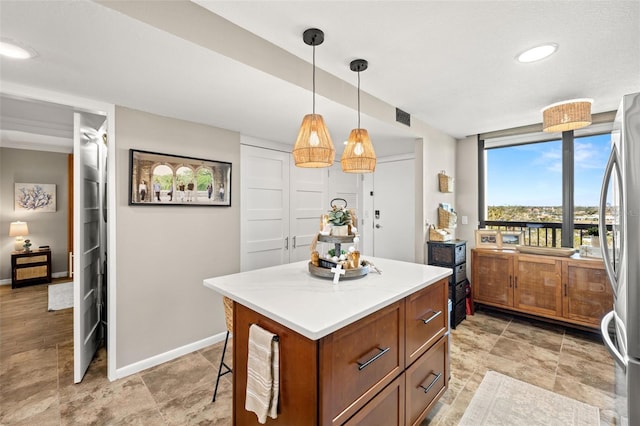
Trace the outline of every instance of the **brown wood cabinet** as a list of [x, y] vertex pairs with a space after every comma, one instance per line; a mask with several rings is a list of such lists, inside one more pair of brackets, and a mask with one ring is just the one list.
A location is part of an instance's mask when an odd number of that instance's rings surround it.
[[234, 303], [234, 343], [233, 408], [234, 424], [258, 424], [255, 414], [244, 409], [246, 386], [246, 367], [248, 352], [248, 332], [250, 324], [257, 324], [279, 336], [280, 360], [280, 397], [277, 420], [269, 419], [267, 424], [308, 425], [403, 424], [418, 425], [446, 390], [449, 376], [448, 351], [448, 279], [443, 279], [330, 334], [318, 340], [311, 340], [264, 316], [238, 303]]
[[541, 255], [522, 254], [512, 251], [481, 249], [472, 249], [472, 258], [473, 294], [475, 303], [502, 308], [591, 328], [598, 328], [605, 313], [612, 309], [613, 299], [612, 293], [602, 261], [598, 259], [569, 258]]

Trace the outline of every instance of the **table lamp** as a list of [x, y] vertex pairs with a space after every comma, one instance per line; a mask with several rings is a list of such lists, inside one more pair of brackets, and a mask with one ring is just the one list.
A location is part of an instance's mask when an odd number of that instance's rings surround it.
[[24, 238], [23, 237], [29, 234], [27, 223], [25, 222], [16, 221], [10, 224], [10, 230], [9, 237], [16, 237], [15, 242], [14, 251], [23, 251]]

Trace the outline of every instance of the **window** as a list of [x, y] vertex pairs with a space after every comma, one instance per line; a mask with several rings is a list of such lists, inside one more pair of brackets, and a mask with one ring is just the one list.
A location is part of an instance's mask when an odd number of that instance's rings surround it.
[[[562, 246], [562, 229], [568, 230], [573, 233], [573, 246], [577, 247], [582, 243], [587, 229], [598, 224], [598, 209], [601, 185], [610, 150], [611, 140], [609, 133], [574, 136], [573, 132], [564, 132], [563, 139], [543, 140], [551, 135], [541, 133], [502, 137], [480, 140], [479, 148], [485, 155], [479, 155], [480, 184], [480, 227], [508, 230], [524, 230], [524, 244], [557, 247]], [[563, 154], [572, 159], [573, 167], [563, 163]], [[563, 213], [571, 216], [564, 224]], [[572, 194], [573, 200], [563, 202], [563, 196], [570, 199]], [[570, 236], [565, 245], [571, 244]]]

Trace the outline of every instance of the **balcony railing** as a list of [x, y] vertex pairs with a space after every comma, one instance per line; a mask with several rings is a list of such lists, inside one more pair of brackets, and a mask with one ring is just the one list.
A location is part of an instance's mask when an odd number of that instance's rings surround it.
[[[519, 231], [523, 232], [523, 245], [547, 247], [561, 247], [562, 223], [558, 222], [527, 222], [505, 221], [485, 221], [486, 228], [505, 231]], [[598, 226], [598, 223], [574, 223], [574, 247], [578, 247], [583, 244], [583, 239], [586, 235], [587, 229]], [[612, 225], [607, 224], [607, 231], [612, 231]]]

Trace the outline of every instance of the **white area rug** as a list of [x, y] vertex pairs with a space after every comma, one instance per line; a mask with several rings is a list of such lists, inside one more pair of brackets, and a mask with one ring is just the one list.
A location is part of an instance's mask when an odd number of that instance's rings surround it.
[[68, 283], [52, 284], [48, 285], [48, 310], [51, 311], [59, 310], [68, 308], [73, 307], [73, 282], [66, 282]]
[[499, 425], [510, 426], [535, 425], [548, 426], [552, 425], [563, 426], [600, 426], [600, 421], [598, 408], [492, 371], [488, 371], [485, 375], [481, 384], [475, 393], [459, 424], [460, 426]]

